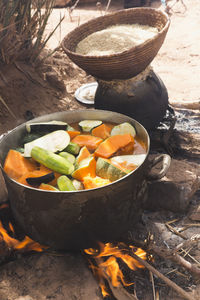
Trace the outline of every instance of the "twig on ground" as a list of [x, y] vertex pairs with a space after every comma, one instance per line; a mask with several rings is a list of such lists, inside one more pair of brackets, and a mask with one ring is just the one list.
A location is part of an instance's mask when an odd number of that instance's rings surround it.
[[8, 111], [13, 117], [13, 118], [17, 119], [17, 118], [10, 108], [9, 108], [3, 98], [0, 96], [0, 102], [5, 106]]
[[165, 259], [169, 259], [176, 263], [177, 264], [181, 265], [183, 267], [194, 274], [200, 276], [200, 268], [197, 267], [193, 265], [178, 254], [176, 253], [174, 253], [174, 251], [170, 249], [165, 249], [159, 246], [159, 247], [155, 245], [150, 245], [148, 250], [150, 250], [152, 251], [159, 256], [164, 258]]
[[142, 259], [133, 253], [132, 252], [132, 257], [135, 259], [144, 266], [150, 271], [165, 282], [165, 283], [173, 289], [180, 295], [184, 297], [184, 299], [192, 300], [196, 300], [195, 298], [190, 295], [192, 294], [190, 294], [185, 291], [180, 287], [176, 284], [161, 273], [152, 266], [146, 261]]
[[173, 251], [174, 253], [179, 251], [181, 249], [185, 247], [191, 246], [199, 242], [200, 240], [200, 234], [195, 234], [197, 235], [194, 235], [189, 239], [183, 242], [176, 246], [176, 247]]
[[165, 223], [165, 226], [172, 232], [177, 235], [186, 240], [187, 238], [182, 234], [170, 225], [167, 223]]
[[156, 297], [155, 288], [153, 275], [151, 271], [149, 271], [150, 275], [150, 277], [152, 284], [153, 295], [153, 299], [156, 300]]
[[111, 1], [112, 0], [108, 0], [108, 1], [105, 11], [106, 13], [108, 11]]

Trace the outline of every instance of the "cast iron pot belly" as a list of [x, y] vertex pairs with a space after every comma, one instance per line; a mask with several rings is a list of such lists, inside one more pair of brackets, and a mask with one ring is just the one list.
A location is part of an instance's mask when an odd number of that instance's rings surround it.
[[[137, 169], [116, 182], [97, 189], [69, 192], [42, 191], [22, 185], [11, 179], [3, 172], [8, 191], [11, 208], [14, 216], [16, 220], [26, 234], [34, 240], [42, 244], [61, 250], [72, 250], [90, 247], [99, 241], [103, 242], [116, 240], [125, 232], [131, 228], [139, 220], [142, 211], [141, 204], [145, 199], [146, 195], [146, 180], [145, 176], [147, 167], [147, 158], [142, 165]], [[147, 146], [147, 157], [149, 148], [149, 137], [143, 126], [131, 118], [118, 113], [114, 113], [110, 111], [92, 110], [75, 111], [61, 112], [43, 116], [32, 120], [38, 122], [42, 121], [59, 120], [69, 122], [67, 123], [77, 122], [84, 119], [99, 119], [103, 121], [121, 123], [127, 121], [134, 125], [138, 135]], [[9, 149], [19, 145], [22, 137], [25, 133], [25, 124], [22, 124], [6, 135], [0, 142], [0, 159], [2, 166]]]

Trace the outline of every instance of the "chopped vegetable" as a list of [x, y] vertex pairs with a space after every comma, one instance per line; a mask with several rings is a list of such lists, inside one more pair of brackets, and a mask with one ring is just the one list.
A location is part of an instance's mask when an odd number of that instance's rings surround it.
[[107, 179], [108, 179], [112, 182], [128, 174], [131, 171], [123, 169], [113, 164], [112, 164], [110, 160], [99, 157], [97, 160], [96, 167], [96, 172], [97, 176]]
[[60, 191], [74, 191], [76, 190], [72, 182], [67, 176], [63, 175], [59, 177], [57, 181], [57, 184]]
[[146, 157], [146, 154], [138, 154], [136, 155], [129, 155], [115, 156], [111, 158], [111, 162], [114, 164], [116, 164], [120, 165], [125, 168], [132, 170], [136, 169], [139, 166], [143, 163]]
[[80, 134], [80, 131], [74, 131], [76, 130], [71, 131], [67, 130], [68, 135], [69, 133], [70, 139], [71, 140], [75, 137]]
[[72, 173], [72, 177], [78, 180], [83, 181], [84, 177], [88, 176], [89, 174], [91, 177], [95, 177], [96, 175], [96, 161], [94, 157], [92, 156], [93, 157], [89, 157], [81, 161], [76, 170]]
[[74, 179], [73, 178], [72, 182], [76, 190], [83, 190], [84, 188], [84, 187], [81, 181]]
[[71, 163], [67, 160], [59, 155], [52, 152], [36, 146], [33, 149], [32, 147], [31, 155], [33, 159], [42, 164], [48, 168], [61, 174], [69, 175], [70, 174], [74, 171], [74, 167], [72, 163]]
[[22, 155], [24, 152], [24, 148], [18, 147], [19, 148], [15, 148], [14, 150], [20, 152]]
[[63, 151], [64, 152], [60, 152], [59, 155], [63, 157], [73, 164], [74, 164], [76, 159], [74, 155], [70, 153]]
[[84, 177], [83, 181], [84, 187], [85, 189], [89, 189], [101, 187], [111, 183], [111, 181], [107, 179], [102, 178], [97, 176], [93, 178], [94, 177], [87, 176], [85, 177]]
[[46, 132], [50, 132], [48, 133], [58, 130], [67, 130], [68, 124], [66, 122], [58, 121], [53, 120], [53, 121], [46, 122], [32, 123], [26, 123], [26, 128], [27, 132], [42, 132], [40, 131]]
[[86, 146], [85, 146], [83, 147], [82, 147], [80, 151], [78, 156], [76, 158], [76, 165], [78, 164], [84, 159], [90, 156], [91, 156], [91, 154], [88, 150]]
[[130, 134], [134, 137], [136, 136], [136, 131], [134, 127], [129, 123], [128, 122], [124, 122], [124, 123], [114, 126], [112, 130], [111, 131], [111, 136], [115, 135], [119, 135]]
[[58, 189], [53, 186], [48, 184], [42, 183], [39, 187], [39, 189], [51, 191], [58, 191]]
[[37, 177], [27, 177], [26, 180], [29, 185], [34, 185], [32, 186], [38, 185], [42, 183], [48, 183], [52, 181], [54, 178], [55, 180], [54, 172], [53, 172]]
[[23, 140], [23, 144], [25, 144], [33, 141], [34, 140], [35, 140], [48, 133], [41, 132], [39, 133], [28, 133], [24, 136]]
[[81, 147], [85, 146], [89, 149], [88, 150], [94, 151], [92, 150], [95, 150], [98, 146], [103, 140], [101, 138], [90, 135], [79, 135], [75, 137], [72, 141], [72, 142], [76, 143]]
[[63, 150], [70, 153], [74, 155], [77, 155], [78, 154], [80, 150], [80, 146], [77, 144], [73, 142], [70, 142], [66, 148], [64, 149]]
[[21, 153], [15, 150], [11, 149], [10, 149], [8, 153], [4, 164], [4, 168], [3, 168], [7, 175], [13, 179], [17, 180], [19, 178], [24, 174], [28, 172], [33, 171], [37, 169], [37, 167], [36, 163], [32, 161], [25, 158], [24, 157]]
[[89, 132], [94, 128], [102, 124], [102, 121], [96, 120], [84, 120], [80, 122], [79, 121], [79, 126], [80, 126], [83, 132]]
[[92, 130], [92, 135], [104, 139], [108, 138], [110, 136], [111, 128], [112, 127], [107, 126], [109, 125], [103, 124], [97, 127]]
[[134, 144], [134, 138], [129, 134], [126, 134], [122, 135], [117, 135], [111, 136], [101, 143], [98, 147], [95, 152], [94, 152], [96, 156], [101, 157], [108, 158], [110, 157], [120, 149], [129, 145], [130, 146], [133, 148]]
[[30, 157], [31, 155], [31, 151], [33, 147], [37, 146], [44, 149], [54, 152], [61, 151], [66, 148], [70, 141], [70, 138], [67, 132], [63, 130], [57, 130], [59, 131], [55, 131], [43, 136], [31, 142], [24, 145], [24, 156], [26, 157]]

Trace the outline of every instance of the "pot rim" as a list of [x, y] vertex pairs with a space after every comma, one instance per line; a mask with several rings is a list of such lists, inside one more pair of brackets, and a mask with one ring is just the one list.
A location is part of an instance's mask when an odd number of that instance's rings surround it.
[[119, 117], [125, 118], [130, 121], [135, 123], [139, 126], [140, 126], [142, 130], [145, 134], [147, 138], [147, 147], [146, 156], [144, 160], [141, 165], [140, 164], [137, 168], [126, 175], [115, 181], [110, 183], [105, 186], [89, 189], [85, 190], [69, 191], [53, 191], [41, 190], [37, 188], [27, 186], [18, 182], [7, 175], [3, 169], [2, 163], [0, 160], [0, 168], [4, 176], [13, 182], [22, 187], [25, 188], [38, 192], [55, 193], [63, 194], [80, 193], [87, 193], [98, 189], [98, 190], [115, 184], [125, 179], [132, 174], [138, 170], [146, 161], [148, 157], [150, 148], [150, 138], [148, 133], [144, 126], [141, 123], [134, 119], [124, 114], [112, 111], [96, 109], [81, 109], [77, 110], [63, 111], [61, 112], [59, 111], [48, 114], [42, 115], [21, 124], [17, 126], [3, 135], [0, 139], [0, 149], [1, 147], [1, 143], [11, 134], [12, 134], [22, 128], [24, 128], [27, 123], [38, 122], [47, 117], [53, 118], [55, 116], [60, 115], [73, 114], [84, 113], [86, 112], [90, 114], [90, 112], [92, 113], [96, 112], [104, 114], [114, 114]]

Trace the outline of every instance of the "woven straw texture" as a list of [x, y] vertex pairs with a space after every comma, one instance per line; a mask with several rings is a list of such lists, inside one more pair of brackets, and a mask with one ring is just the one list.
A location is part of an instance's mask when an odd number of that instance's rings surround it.
[[[146, 8], [134, 8], [123, 10], [93, 19], [81, 25], [66, 35], [62, 42], [62, 47], [70, 59], [89, 74], [99, 79], [107, 80], [132, 78], [144, 70], [152, 61], [162, 45], [168, 30], [170, 22], [168, 15], [158, 9], [150, 8]], [[137, 24], [152, 26], [158, 28], [158, 34], [152, 38], [139, 45], [133, 47], [128, 50], [116, 54], [100, 56], [92, 56], [82, 55], [75, 53], [76, 45], [83, 39], [89, 35], [113, 25], [124, 24]]]

